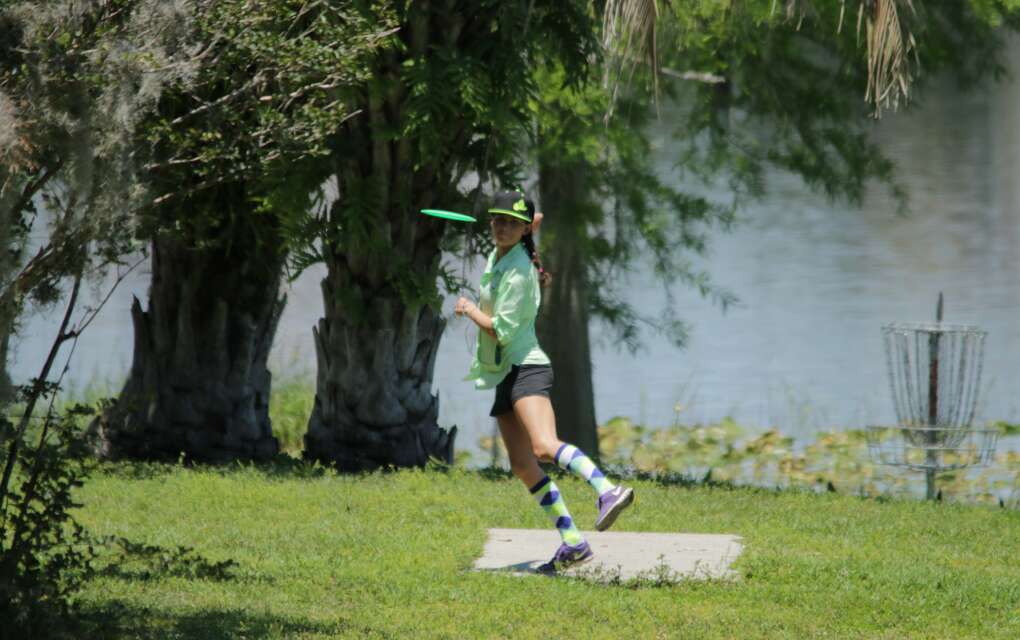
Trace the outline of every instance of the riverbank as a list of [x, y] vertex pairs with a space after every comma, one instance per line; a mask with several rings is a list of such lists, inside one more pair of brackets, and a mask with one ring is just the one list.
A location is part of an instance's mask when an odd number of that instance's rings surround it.
[[[847, 495], [633, 481], [639, 499], [613, 530], [736, 534], [746, 547], [734, 566], [738, 579], [669, 585], [644, 584], [603, 586], [570, 579], [518, 578], [470, 571], [490, 527], [547, 528], [546, 516], [520, 484], [505, 473], [454, 468], [343, 476], [320, 467], [282, 463], [270, 466], [183, 467], [174, 465], [107, 465], [80, 490], [79, 520], [95, 534], [120, 536], [157, 549], [102, 574], [79, 596], [94, 638], [246, 638], [547, 637], [552, 633], [574, 637], [809, 638], [1014, 638], [1020, 635], [1020, 560], [1012, 550], [1020, 547], [1020, 512], [977, 505], [863, 499]], [[566, 476], [557, 480], [576, 519], [588, 529], [596, 514], [588, 485]]]
[[[876, 463], [870, 453], [867, 430], [832, 427], [808, 437], [794, 437], [782, 424], [770, 429], [749, 428], [727, 418], [711, 424], [642, 425], [626, 417], [614, 417], [598, 427], [601, 463], [617, 473], [704, 479], [769, 488], [794, 488], [871, 497], [924, 498], [923, 475]], [[1020, 425], [998, 421], [978, 427], [999, 432], [999, 448], [988, 465], [939, 474], [937, 482], [942, 500], [997, 505], [1020, 510]], [[304, 377], [289, 377], [275, 382], [270, 400], [270, 418], [282, 452], [294, 458], [300, 458], [308, 420], [314, 404], [314, 381]], [[472, 442], [460, 437], [455, 445], [457, 465], [473, 468], [508, 465], [501, 441], [485, 434]], [[65, 404], [80, 402], [91, 404], [114, 394], [119, 385], [107, 383], [71, 390]], [[472, 431], [491, 434], [491, 427]], [[472, 432], [460, 424], [461, 433]]]
[[[808, 438], [795, 438], [780, 426], [764, 430], [747, 428], [728, 418], [712, 424], [641, 425], [626, 417], [614, 417], [598, 427], [601, 461], [616, 472], [704, 478], [744, 485], [805, 489], [875, 497], [924, 497], [923, 476], [877, 463], [869, 449], [868, 430], [831, 428]], [[1020, 509], [1020, 426], [999, 421], [980, 428], [997, 430], [1001, 445], [988, 465], [941, 473], [936, 480], [941, 499], [992, 504]], [[294, 378], [275, 385], [269, 408], [274, 431], [283, 452], [299, 458], [304, 447], [302, 441], [314, 402], [314, 386], [309, 382]], [[474, 442], [456, 442], [458, 463], [469, 467], [507, 466], [506, 453], [499, 439], [487, 434]], [[978, 457], [976, 451], [964, 451], [952, 461]], [[894, 432], [883, 435], [895, 438]]]

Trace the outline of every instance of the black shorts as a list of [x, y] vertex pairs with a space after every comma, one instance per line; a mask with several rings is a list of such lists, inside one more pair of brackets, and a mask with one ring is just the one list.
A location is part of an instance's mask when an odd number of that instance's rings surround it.
[[512, 411], [514, 402], [523, 397], [537, 395], [549, 398], [553, 382], [553, 370], [551, 365], [514, 365], [511, 370], [496, 388], [494, 403], [489, 415], [495, 417]]

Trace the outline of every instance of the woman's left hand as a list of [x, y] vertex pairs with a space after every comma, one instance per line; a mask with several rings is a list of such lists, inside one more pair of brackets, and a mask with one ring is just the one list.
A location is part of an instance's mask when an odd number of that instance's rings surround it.
[[461, 315], [470, 314], [475, 307], [474, 303], [465, 297], [461, 296], [457, 301], [454, 310], [457, 315]]

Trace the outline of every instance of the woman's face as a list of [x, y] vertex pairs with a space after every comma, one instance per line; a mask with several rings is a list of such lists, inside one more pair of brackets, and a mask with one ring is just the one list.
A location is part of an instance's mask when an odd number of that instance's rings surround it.
[[511, 216], [499, 214], [493, 214], [490, 219], [490, 224], [493, 236], [494, 243], [501, 249], [505, 250], [512, 249], [522, 238], [528, 231], [529, 226], [527, 222]]

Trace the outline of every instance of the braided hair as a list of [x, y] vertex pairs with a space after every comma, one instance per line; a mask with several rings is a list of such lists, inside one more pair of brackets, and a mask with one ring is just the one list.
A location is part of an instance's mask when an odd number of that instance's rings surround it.
[[[531, 220], [529, 232], [523, 235], [521, 241], [539, 274], [539, 281], [541, 286], [548, 286], [551, 282], [552, 278], [551, 274], [544, 269], [535, 246], [534, 240], [534, 236], [536, 217], [536, 208], [533, 201], [524, 194], [522, 189], [518, 188], [516, 192], [519, 198], [523, 199], [526, 206], [526, 214]], [[543, 214], [538, 214], [540, 221]]]
[[521, 242], [524, 246], [528, 254], [539, 273], [539, 281], [542, 286], [548, 286], [551, 282], [552, 277], [550, 273], [545, 270], [539, 258], [534, 242], [533, 231], [522, 236]]

